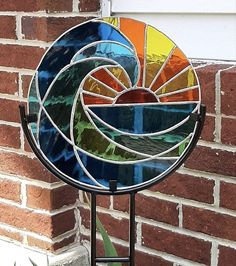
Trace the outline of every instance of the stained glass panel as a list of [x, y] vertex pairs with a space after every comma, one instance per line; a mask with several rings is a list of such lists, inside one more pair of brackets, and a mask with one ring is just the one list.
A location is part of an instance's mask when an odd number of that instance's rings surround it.
[[198, 114], [200, 110], [200, 89], [195, 71], [186, 57], [176, 44], [163, 33], [151, 26], [139, 21], [127, 18], [104, 18], [88, 21], [69, 30], [57, 39], [47, 51], [42, 60], [31, 83], [28, 98], [28, 113], [37, 115], [37, 121], [30, 124], [31, 131], [40, 151], [49, 163], [66, 178], [74, 181], [82, 189], [94, 188], [101, 191], [109, 191], [109, 180], [117, 180], [118, 190], [131, 189], [137, 189], [141, 186], [151, 183], [160, 179], [181, 160], [194, 138], [197, 122], [191, 118], [193, 113]]

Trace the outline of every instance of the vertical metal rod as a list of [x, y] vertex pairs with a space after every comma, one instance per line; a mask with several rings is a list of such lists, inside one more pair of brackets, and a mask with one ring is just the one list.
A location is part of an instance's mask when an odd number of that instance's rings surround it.
[[96, 266], [96, 193], [92, 192], [94, 193], [91, 193], [91, 266]]
[[135, 242], [136, 238], [135, 221], [135, 192], [131, 192], [130, 195], [130, 223], [129, 240], [129, 252], [130, 262], [130, 266], [134, 266], [135, 264]]

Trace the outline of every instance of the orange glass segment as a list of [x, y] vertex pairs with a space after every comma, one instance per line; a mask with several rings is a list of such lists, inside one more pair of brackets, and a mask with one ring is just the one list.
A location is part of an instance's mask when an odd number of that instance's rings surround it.
[[178, 93], [164, 97], [161, 97], [159, 98], [160, 102], [174, 102], [191, 101], [198, 101], [199, 99], [199, 89], [197, 88], [190, 90], [180, 93]]
[[145, 37], [145, 27], [146, 27], [145, 23], [140, 22], [132, 19], [126, 18], [120, 18], [120, 29], [123, 34], [129, 39], [134, 46], [136, 50], [140, 63], [141, 68], [140, 69], [140, 77], [137, 84], [138, 86], [142, 86], [143, 81], [143, 77], [144, 57]]
[[171, 81], [165, 86], [163, 86], [160, 90], [155, 93], [158, 95], [159, 95], [175, 91], [186, 88], [192, 87], [198, 85], [198, 83], [193, 68], [189, 68]]
[[103, 69], [101, 69], [96, 72], [92, 74], [92, 78], [93, 77], [97, 79], [105, 84], [114, 90], [118, 92], [120, 92], [124, 90], [124, 88], [110, 75]]
[[98, 96], [94, 96], [86, 94], [83, 94], [84, 103], [85, 105], [94, 104], [112, 104], [113, 101], [108, 99], [102, 98]]
[[167, 37], [162, 33], [153, 27], [149, 26], [147, 26], [146, 35], [146, 62], [145, 83], [145, 88], [149, 88], [152, 82], [161, 68], [163, 64], [167, 59], [170, 53], [175, 46], [175, 44]]
[[110, 68], [106, 68], [123, 84], [126, 88], [130, 88], [131, 86], [131, 81], [130, 83], [128, 75], [124, 72], [124, 70], [118, 67], [108, 67]]
[[158, 77], [154, 83], [151, 88], [154, 92], [155, 91], [166, 82], [170, 79], [176, 75], [185, 68], [190, 65], [190, 64], [186, 57], [185, 56], [179, 48], [175, 48], [174, 52], [173, 53], [165, 66]]
[[83, 86], [83, 89], [90, 92], [106, 96], [114, 98], [115, 96], [116, 98], [117, 93], [116, 93], [100, 83], [96, 80], [92, 79], [94, 78], [88, 77], [90, 78], [87, 78]]

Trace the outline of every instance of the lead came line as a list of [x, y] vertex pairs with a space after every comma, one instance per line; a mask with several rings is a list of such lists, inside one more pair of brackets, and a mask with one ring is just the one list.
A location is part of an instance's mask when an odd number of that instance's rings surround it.
[[[106, 126], [114, 131], [118, 132], [124, 135], [135, 136], [139, 137], [146, 136], [156, 136], [172, 131], [172, 130], [177, 128], [183, 124], [187, 121], [188, 121], [189, 117], [190, 116], [188, 116], [180, 122], [169, 128], [165, 130], [153, 133], [151, 133], [139, 134], [122, 131], [118, 129], [114, 128], [114, 127], [107, 123], [95, 114], [91, 109], [87, 108], [85, 109], [95, 118], [100, 122]], [[196, 112], [197, 109], [198, 111], [198, 106], [196, 106], [192, 113]]]
[[[72, 66], [79, 64], [81, 64], [83, 62], [92, 61], [97, 59], [101, 61], [107, 62], [108, 64], [107, 66], [114, 66], [109, 64], [109, 63], [113, 63], [115, 64], [113, 65], [117, 65], [115, 61], [108, 59], [105, 60], [101, 58], [92, 57], [94, 58], [84, 59], [78, 62], [74, 62], [68, 65], [67, 65], [59, 71], [59, 72], [51, 83], [42, 101], [42, 104], [44, 104], [54, 84], [62, 73], [68, 69]], [[85, 80], [86, 76], [92, 72], [91, 70], [85, 77], [81, 83]], [[105, 65], [101, 66], [99, 67], [105, 67]], [[96, 69], [98, 69], [97, 67]], [[95, 71], [94, 69], [93, 71]]]
[[149, 87], [150, 91], [153, 85], [156, 81], [159, 76], [164, 68], [168, 62], [170, 58], [174, 52], [174, 51], [176, 48], [176, 47], [175, 45], [172, 49], [164, 62], [156, 75], [152, 81]]
[[117, 95], [118, 92], [106, 84], [96, 78], [91, 75], [87, 76], [92, 79], [96, 82], [105, 87], [112, 92], [116, 93]]
[[158, 98], [165, 97], [172, 95], [178, 94], [184, 92], [191, 90], [197, 89], [198, 87], [198, 85], [197, 85], [190, 87], [177, 90], [171, 92], [165, 93], [158, 95], [157, 96]]
[[89, 91], [83, 90], [83, 94], [91, 95], [92, 96], [102, 98], [108, 100], [114, 101], [114, 98], [107, 96], [105, 96], [101, 94], [94, 93]]
[[114, 79], [121, 87], [123, 87], [124, 90], [127, 90], [128, 88], [114, 75], [109, 69], [105, 68], [104, 69], [108, 75]]
[[175, 75], [170, 79], [167, 81], [156, 90], [155, 93], [161, 90], [162, 88], [175, 79], [186, 71], [190, 69], [192, 66], [190, 65], [188, 66]]
[[100, 41], [96, 41], [87, 45], [83, 47], [78, 51], [76, 53], [72, 58], [71, 61], [71, 63], [75, 62], [79, 62], [81, 60], [75, 61], [76, 56], [80, 54], [85, 50], [89, 48], [97, 45], [98, 44], [107, 43], [116, 44], [124, 47], [125, 48], [126, 48], [131, 52], [133, 53], [133, 50], [129, 47], [126, 45], [122, 43], [120, 43], [116, 41], [107, 40], [104, 40]]
[[147, 46], [147, 30], [148, 26], [147, 23], [145, 27], [145, 31], [144, 35], [145, 33], [144, 40], [144, 55], [143, 70], [143, 76], [142, 85], [143, 89], [145, 87], [146, 79], [146, 62]]
[[[181, 101], [179, 102], [166, 102], [148, 103], [135, 103], [135, 106], [146, 106], [167, 105], [176, 105], [193, 104], [200, 104], [200, 101]], [[89, 108], [92, 107], [133, 107], [134, 105], [134, 103], [118, 104], [116, 102], [115, 106], [114, 104], [88, 104], [85, 106]]]
[[90, 179], [91, 180], [96, 184], [101, 187], [104, 188], [108, 188], [104, 186], [97, 181], [88, 171], [84, 165], [81, 159], [80, 158], [80, 157], [75, 149], [75, 147], [73, 147], [75, 156], [78, 162], [82, 169], [85, 173]]

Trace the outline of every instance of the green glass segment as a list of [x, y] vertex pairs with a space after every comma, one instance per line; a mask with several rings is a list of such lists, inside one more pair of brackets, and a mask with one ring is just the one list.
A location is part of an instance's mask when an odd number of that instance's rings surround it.
[[144, 157], [131, 153], [122, 149], [106, 139], [93, 125], [89, 120], [85, 113], [80, 100], [78, 100], [75, 112], [74, 121], [74, 126], [73, 130], [74, 134], [74, 140], [76, 145], [84, 150], [89, 153], [104, 159], [115, 161], [129, 161], [140, 160], [144, 159]]
[[[155, 136], [142, 136], [144, 137], [136, 136], [124, 135], [115, 130], [105, 126], [94, 117], [92, 119], [101, 132], [105, 134], [107, 137], [115, 142], [124, 146], [137, 152], [144, 153], [151, 156], [164, 152], [173, 147], [185, 139], [193, 130], [195, 125], [194, 121], [189, 120], [182, 125], [175, 129], [167, 133]], [[179, 149], [175, 149], [177, 151], [168, 153], [162, 156], [174, 157], [179, 156]]]
[[31, 84], [29, 94], [29, 113], [32, 114], [38, 114], [40, 108], [38, 99], [37, 95], [36, 86], [36, 74], [35, 74], [31, 82]]
[[[29, 94], [29, 110], [29, 114], [34, 114], [38, 115], [40, 107], [39, 102], [37, 95], [37, 91], [36, 84], [37, 72], [32, 79]], [[37, 123], [33, 123], [33, 122], [29, 124], [31, 129], [32, 134], [36, 140], [37, 136]]]
[[75, 96], [79, 88], [81, 83], [87, 74], [97, 67], [108, 65], [115, 65], [112, 63], [107, 61], [96, 59], [87, 59], [87, 61], [80, 62], [76, 63], [69, 68], [65, 69], [57, 78], [53, 84], [47, 97], [43, 105], [51, 118], [56, 125], [63, 134], [69, 138], [70, 136], [70, 124], [71, 112]]

